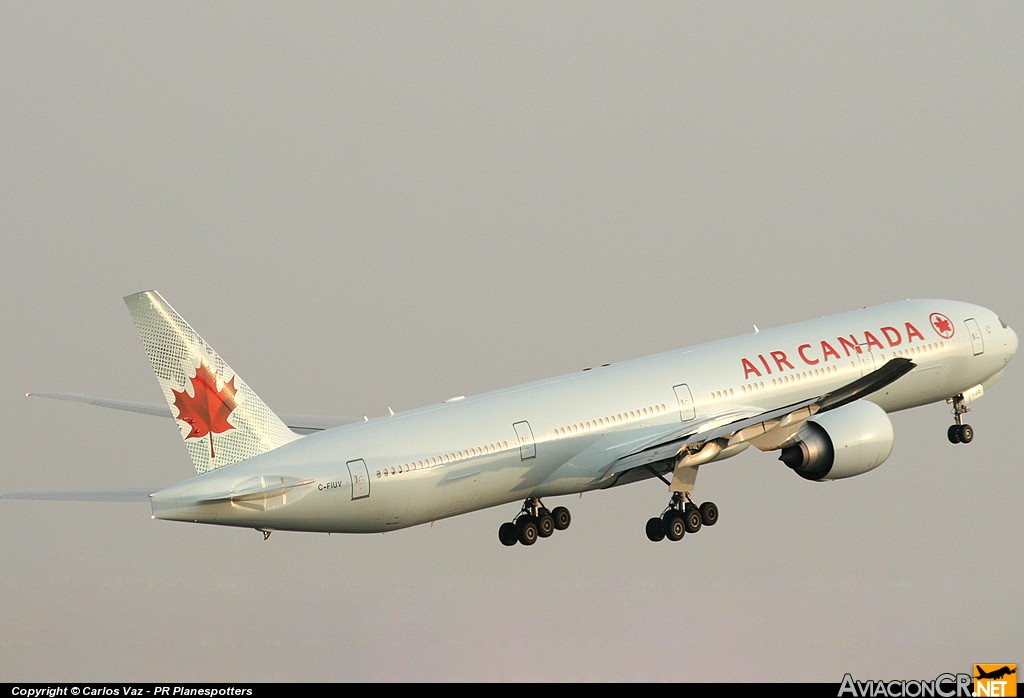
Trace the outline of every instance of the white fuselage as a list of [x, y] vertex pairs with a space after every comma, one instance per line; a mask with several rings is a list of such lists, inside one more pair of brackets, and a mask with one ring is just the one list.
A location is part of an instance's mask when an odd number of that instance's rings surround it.
[[[987, 387], [996, 381], [1018, 345], [1016, 335], [994, 313], [980, 306], [955, 301], [911, 300], [873, 307], [548, 379], [322, 431], [263, 454], [158, 491], [151, 499], [155, 518], [280, 530], [378, 533], [523, 499], [581, 492], [620, 484], [617, 463], [666, 431], [715, 418], [747, 417], [821, 395], [849, 383], [896, 357], [910, 358], [917, 366], [908, 374], [866, 398], [890, 412], [939, 401], [979, 385]], [[305, 482], [260, 499], [210, 501], [211, 497], [274, 481]], [[633, 472], [623, 482], [653, 476], [653, 471]]]

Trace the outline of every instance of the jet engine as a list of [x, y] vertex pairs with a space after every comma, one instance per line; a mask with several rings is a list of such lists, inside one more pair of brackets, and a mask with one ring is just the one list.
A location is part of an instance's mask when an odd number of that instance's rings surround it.
[[797, 433], [794, 442], [782, 449], [780, 460], [802, 477], [814, 481], [836, 480], [866, 473], [883, 463], [891, 453], [894, 436], [892, 423], [883, 409], [871, 402], [860, 400], [809, 419]]

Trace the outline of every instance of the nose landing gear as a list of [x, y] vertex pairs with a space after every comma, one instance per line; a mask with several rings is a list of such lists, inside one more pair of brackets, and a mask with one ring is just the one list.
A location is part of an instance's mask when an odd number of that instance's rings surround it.
[[949, 399], [953, 406], [953, 411], [955, 424], [951, 425], [947, 431], [947, 436], [949, 441], [954, 444], [963, 443], [970, 443], [974, 437], [973, 429], [970, 425], [963, 423], [963, 415], [970, 411], [969, 405], [963, 394], [962, 392], [956, 396]]

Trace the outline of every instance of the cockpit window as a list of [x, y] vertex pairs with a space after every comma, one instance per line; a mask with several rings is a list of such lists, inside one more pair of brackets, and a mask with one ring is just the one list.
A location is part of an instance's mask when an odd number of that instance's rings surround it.
[[1004, 329], [1008, 329], [1008, 326], [1006, 322], [1000, 317], [998, 318], [1001, 324]]

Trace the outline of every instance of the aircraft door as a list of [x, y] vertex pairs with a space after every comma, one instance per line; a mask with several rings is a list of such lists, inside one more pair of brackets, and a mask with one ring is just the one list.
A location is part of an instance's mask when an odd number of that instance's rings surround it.
[[521, 460], [528, 460], [536, 457], [536, 447], [532, 429], [527, 421], [520, 421], [513, 424], [519, 443], [521, 452]]
[[984, 351], [984, 345], [983, 338], [978, 325], [975, 319], [972, 318], [965, 321], [971, 337], [973, 352], [975, 356], [982, 354]]
[[351, 479], [351, 499], [355, 500], [368, 497], [369, 495], [370, 480], [365, 462], [361, 459], [349, 461], [346, 463]]
[[695, 419], [695, 409], [694, 404], [690, 390], [687, 384], [681, 384], [673, 387], [675, 393], [679, 404], [680, 416], [682, 422], [687, 422]]
[[871, 349], [871, 345], [867, 344], [859, 344], [860, 353], [858, 355], [861, 368], [861, 376], [864, 376], [870, 373], [876, 369], [876, 358]]

